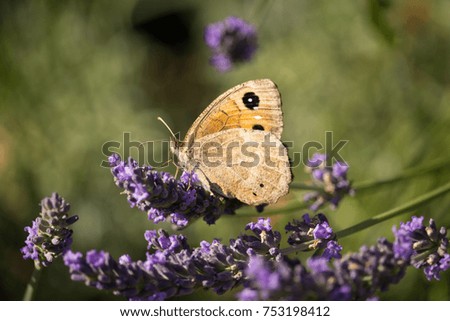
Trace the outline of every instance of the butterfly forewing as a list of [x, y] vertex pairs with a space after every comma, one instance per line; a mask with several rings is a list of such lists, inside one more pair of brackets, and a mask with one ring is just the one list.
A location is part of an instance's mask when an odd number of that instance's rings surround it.
[[260, 79], [246, 82], [232, 88], [220, 96], [209, 105], [196, 120], [188, 132], [185, 141], [189, 144], [194, 141], [213, 133], [235, 128], [249, 129], [270, 132], [280, 139], [283, 128], [282, 112], [281, 107], [281, 97], [277, 87], [270, 79]]

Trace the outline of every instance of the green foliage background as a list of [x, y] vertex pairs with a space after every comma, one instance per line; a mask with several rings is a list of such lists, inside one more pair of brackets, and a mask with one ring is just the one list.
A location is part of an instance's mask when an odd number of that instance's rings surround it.
[[[250, 79], [270, 78], [277, 83], [282, 94], [285, 117], [284, 141], [294, 141], [293, 153], [309, 140], [324, 143], [325, 131], [333, 131], [335, 141], [350, 140], [341, 153], [351, 166], [349, 176], [355, 183], [392, 177], [405, 169], [450, 157], [450, 1], [393, 0], [339, 1], [193, 1], [54, 1], [26, 0], [0, 2], [0, 300], [17, 300], [21, 298], [32, 271], [32, 262], [22, 260], [19, 250], [26, 236], [23, 230], [38, 215], [40, 199], [56, 190], [71, 203], [73, 212], [81, 217], [74, 227], [74, 250], [84, 251], [94, 248], [109, 251], [116, 257], [127, 252], [135, 259], [145, 258], [144, 230], [155, 228], [140, 211], [129, 208], [125, 198], [115, 186], [108, 169], [102, 168], [102, 145], [108, 141], [121, 141], [124, 132], [130, 132], [132, 140], [141, 142], [166, 140], [169, 134], [155, 118], [160, 115], [176, 130], [184, 134], [197, 115], [220, 93], [237, 84]], [[399, 205], [449, 181], [450, 171], [447, 166], [418, 177], [361, 191], [353, 198], [345, 199], [337, 211], [324, 209], [336, 231]], [[205, 25], [230, 15], [241, 17], [258, 26], [260, 47], [254, 60], [221, 75], [208, 65], [209, 52], [202, 38]], [[119, 298], [71, 281], [66, 269], [60, 260], [44, 271], [37, 295], [38, 300], [114, 300]], [[409, 213], [343, 239], [344, 251], [353, 251], [384, 236], [392, 240], [391, 226], [417, 214], [435, 218], [439, 225], [450, 226], [450, 198], [446, 195]], [[379, 296], [383, 300], [448, 300], [450, 296], [450, 273], [444, 274], [440, 282], [427, 282], [422, 272], [410, 269], [402, 282]], [[237, 236], [246, 223], [258, 216], [253, 209], [242, 209], [236, 216], [221, 218], [213, 227], [198, 221], [184, 231], [193, 246], [203, 239], [220, 238], [224, 240]], [[287, 221], [304, 213], [300, 210], [281, 211], [284, 205], [298, 202], [303, 192], [294, 190], [281, 203], [269, 208], [273, 223], [281, 230]], [[234, 299], [233, 293], [222, 296], [201, 290], [182, 299]], [[160, 40], [175, 34], [185, 40], [174, 47]], [[295, 181], [305, 183], [307, 176], [300, 167], [294, 169]], [[173, 14], [181, 26], [163, 19]]]

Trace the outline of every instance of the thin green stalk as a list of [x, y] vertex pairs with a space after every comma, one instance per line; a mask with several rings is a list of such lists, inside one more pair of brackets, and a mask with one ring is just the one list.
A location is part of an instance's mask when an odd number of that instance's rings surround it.
[[[445, 158], [430, 163], [405, 170], [400, 174], [387, 179], [366, 181], [358, 184], [354, 184], [354, 188], [358, 191], [371, 188], [378, 186], [419, 176], [444, 167], [450, 165], [450, 158]], [[300, 210], [308, 208], [307, 203], [299, 203], [295, 202], [295, 203], [279, 209], [269, 209], [264, 211], [264, 215], [276, 214], [282, 212]], [[315, 190], [319, 191], [323, 190], [323, 187], [310, 185], [301, 183], [291, 183], [290, 189], [307, 190]], [[388, 212], [378, 215], [369, 220], [360, 223], [364, 229], [367, 223], [367, 228], [382, 221], [377, 221], [377, 217], [392, 212], [388, 210]], [[239, 212], [240, 215], [255, 215], [254, 211], [244, 210]], [[421, 199], [419, 198], [412, 201], [413, 206], [418, 205], [414, 202]], [[399, 213], [394, 213], [392, 217], [393, 217], [404, 212]], [[430, 194], [426, 194], [421, 197], [425, 197]], [[409, 208], [403, 211], [407, 211]], [[392, 218], [389, 217], [385, 219]], [[340, 232], [347, 231], [344, 230]], [[391, 210], [395, 211], [396, 209]]]
[[[449, 157], [444, 159], [440, 159], [430, 163], [405, 170], [401, 173], [392, 177], [384, 179], [370, 180], [364, 181], [357, 183], [353, 184], [353, 188], [358, 191], [372, 188], [387, 184], [396, 182], [423, 175], [432, 171], [437, 170], [450, 165], [450, 161]], [[292, 183], [290, 186], [291, 189], [302, 190], [323, 190], [323, 187], [305, 184], [299, 183]]]
[[35, 268], [30, 279], [29, 283], [28, 283], [23, 297], [23, 301], [32, 301], [34, 298], [39, 281], [41, 275], [42, 269]]
[[446, 184], [433, 190], [432, 191], [420, 196], [413, 200], [395, 208], [380, 214], [376, 215], [369, 219], [348, 228], [342, 230], [336, 233], [338, 238], [342, 238], [360, 231], [377, 224], [409, 211], [436, 198], [441, 196], [450, 191], [450, 183]]
[[296, 252], [303, 251], [310, 249], [310, 246], [315, 245], [313, 244], [317, 242], [317, 240], [313, 240], [297, 245], [293, 245], [287, 248], [283, 249], [281, 249], [281, 253], [285, 255]]
[[249, 16], [253, 18], [254, 19], [251, 20], [256, 21], [256, 26], [258, 30], [261, 29], [262, 24], [266, 21], [267, 17], [267, 16], [270, 12], [274, 3], [274, 0], [267, 0], [265, 1], [257, 1], [257, 5], [255, 5], [252, 11]]
[[430, 163], [405, 170], [401, 173], [395, 176], [389, 178], [378, 180], [370, 180], [357, 183], [353, 185], [354, 189], [358, 191], [371, 188], [378, 187], [378, 186], [403, 180], [418, 176], [423, 175], [430, 172], [444, 167], [450, 165], [450, 161], [449, 157], [444, 159], [440, 159]]

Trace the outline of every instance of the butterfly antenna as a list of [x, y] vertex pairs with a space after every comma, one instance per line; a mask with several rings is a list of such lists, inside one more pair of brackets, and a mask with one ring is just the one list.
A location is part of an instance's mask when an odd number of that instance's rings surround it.
[[158, 120], [162, 122], [165, 127], [167, 128], [171, 135], [173, 139], [177, 142], [179, 142], [179, 140], [168, 125], [167, 124], [161, 117], [157, 117]]
[[173, 159], [171, 158], [165, 161], [159, 166], [155, 166], [155, 168], [164, 168], [170, 164], [173, 163]]

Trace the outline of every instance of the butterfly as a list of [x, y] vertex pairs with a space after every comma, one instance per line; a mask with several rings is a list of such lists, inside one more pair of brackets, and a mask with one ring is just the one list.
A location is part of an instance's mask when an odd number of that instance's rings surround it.
[[218, 97], [202, 112], [189, 129], [183, 141], [173, 140], [171, 144], [171, 152], [176, 156], [176, 164], [187, 172], [195, 172], [202, 185], [212, 192], [230, 199], [236, 199], [246, 204], [254, 206], [276, 203], [280, 197], [288, 193], [292, 175], [287, 149], [280, 140], [283, 128], [283, 114], [281, 108], [281, 96], [275, 83], [268, 79], [260, 79], [245, 82], [230, 89]]

